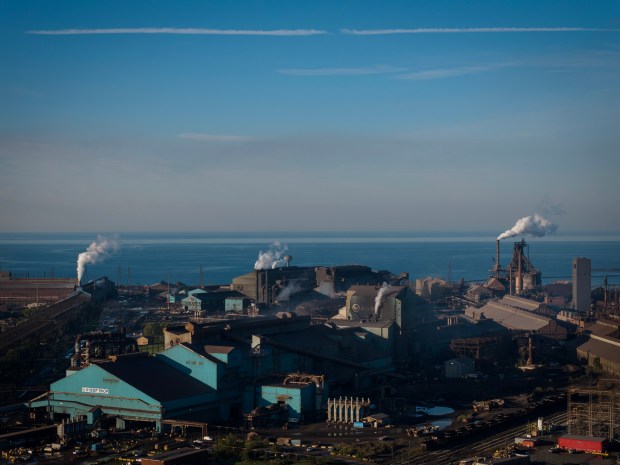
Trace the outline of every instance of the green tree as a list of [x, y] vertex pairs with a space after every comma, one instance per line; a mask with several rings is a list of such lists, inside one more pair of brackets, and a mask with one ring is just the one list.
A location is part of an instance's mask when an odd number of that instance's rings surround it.
[[159, 340], [163, 339], [163, 324], [159, 322], [148, 322], [144, 327], [143, 332], [144, 336], [154, 340]]
[[224, 436], [217, 439], [213, 447], [213, 453], [216, 458], [227, 460], [226, 459], [236, 458], [241, 455], [241, 451], [243, 447], [243, 441], [233, 434], [229, 434], [226, 436]]

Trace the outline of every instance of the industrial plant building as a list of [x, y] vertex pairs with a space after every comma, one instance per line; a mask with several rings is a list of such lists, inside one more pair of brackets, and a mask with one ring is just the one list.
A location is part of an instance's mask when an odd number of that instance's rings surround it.
[[[160, 432], [168, 424], [190, 424], [239, 419], [244, 414], [256, 417], [274, 416], [281, 421], [304, 421], [317, 418], [327, 392], [325, 384], [316, 377], [309, 375], [303, 379], [294, 374], [284, 379], [273, 374], [289, 368], [294, 373], [305, 364], [303, 360], [312, 358], [300, 349], [295, 353], [284, 350], [286, 343], [254, 337], [252, 343], [230, 339], [197, 344], [181, 343], [153, 356], [138, 354], [114, 356], [105, 361], [99, 361], [83, 368], [70, 371], [69, 376], [51, 384], [48, 394], [29, 403], [32, 408], [46, 408], [56, 420], [86, 418], [89, 425], [94, 425], [100, 417], [116, 417], [116, 427], [123, 429], [133, 422], [152, 422]], [[327, 352], [334, 352], [333, 340], [332, 345], [313, 357], [326, 363], [343, 364], [362, 373], [368, 370], [364, 365], [328, 356]], [[308, 336], [324, 346], [329, 341], [318, 337], [318, 331]], [[307, 361], [307, 368], [320, 368]], [[298, 339], [298, 334], [291, 337]]]
[[301, 267], [289, 266], [271, 269], [258, 270], [233, 278], [230, 290], [236, 291], [250, 298], [259, 306], [267, 306], [292, 299], [295, 294], [313, 291], [329, 298], [342, 297], [354, 285], [366, 285], [381, 286], [384, 282], [391, 285], [408, 285], [408, 274], [393, 275], [390, 271], [373, 271], [370, 267], [359, 265], [349, 265], [345, 266], [323, 267]]
[[466, 309], [465, 314], [473, 320], [485, 320], [489, 319], [513, 332], [534, 334], [556, 340], [566, 340], [568, 336], [569, 332], [568, 328], [549, 316], [543, 316], [549, 313], [549, 309], [544, 304], [515, 296], [506, 296], [498, 301], [490, 301], [480, 308], [470, 308]]
[[493, 268], [493, 276], [490, 277], [485, 286], [495, 294], [500, 295], [507, 293], [511, 295], [519, 295], [531, 291], [540, 287], [542, 283], [542, 276], [540, 271], [533, 265], [529, 259], [529, 245], [523, 240], [514, 243], [512, 258], [509, 264], [504, 268], [501, 267], [500, 260], [500, 239], [496, 240], [496, 251], [495, 264]]
[[13, 276], [10, 272], [0, 271], [0, 305], [4, 306], [13, 305], [25, 306], [26, 305], [41, 305], [55, 302], [63, 299], [67, 297], [76, 290], [77, 284], [75, 279], [49, 277], [37, 277], [33, 278], [27, 277], [18, 278]]
[[584, 363], [590, 367], [596, 369], [601, 370], [612, 375], [620, 376], [620, 324], [616, 321], [600, 320], [595, 323], [590, 323], [585, 326], [584, 337], [588, 339], [576, 348], [577, 357]]
[[335, 323], [312, 325], [310, 316], [281, 313], [275, 317], [220, 321], [202, 324], [189, 323], [181, 327], [169, 327], [165, 331], [167, 349], [154, 356], [139, 354], [117, 355], [69, 369], [67, 377], [51, 384], [48, 394], [30, 403], [32, 407], [48, 409], [56, 420], [84, 418], [92, 425], [102, 416], [117, 417], [117, 425], [120, 429], [132, 422], [153, 422], [160, 431], [174, 422], [210, 422], [246, 418], [247, 422], [266, 421], [286, 421], [301, 422], [321, 418], [328, 390], [341, 394], [356, 391], [371, 390], [394, 372], [398, 352], [397, 323], [393, 320], [369, 322], [367, 327], [346, 320], [341, 327]]
[[573, 260], [572, 267], [572, 298], [572, 308], [582, 312], [589, 312], [591, 305], [591, 262], [589, 258], [578, 257]]
[[[471, 289], [472, 306], [463, 311], [451, 308], [439, 317], [428, 301], [450, 297], [455, 287], [438, 278], [419, 279], [413, 287], [406, 272], [398, 275], [359, 265], [328, 267], [283, 267], [253, 271], [234, 278], [228, 287], [190, 289], [185, 286], [172, 290], [163, 282], [157, 289], [171, 303], [202, 316], [206, 313], [228, 313], [229, 319], [208, 321], [203, 318], [164, 328], [164, 350], [153, 356], [138, 352], [135, 346], [116, 351], [115, 337], [93, 334], [76, 341], [75, 356], [66, 377], [51, 384], [49, 392], [30, 402], [30, 407], [48, 410], [55, 420], [85, 421], [91, 426], [113, 417], [119, 430], [132, 427], [134, 423], [150, 423], [160, 432], [172, 425], [200, 425], [208, 423], [245, 420], [248, 426], [324, 420], [329, 397], [368, 394], [398, 378], [398, 370], [416, 371], [421, 367], [442, 367], [447, 378], [458, 378], [476, 373], [480, 366], [497, 364], [509, 351], [513, 336], [535, 336], [564, 341], [572, 334], [568, 326], [557, 319], [558, 312], [549, 305], [521, 297], [541, 287], [541, 274], [528, 259], [526, 241], [515, 242], [512, 261], [504, 270], [499, 266], [499, 240], [495, 272], [484, 285]], [[618, 343], [612, 334], [593, 334], [576, 353], [616, 374]], [[114, 284], [106, 279], [85, 284], [82, 289], [98, 300], [106, 298]], [[249, 308], [259, 309], [250, 318], [233, 319]], [[86, 349], [100, 346], [99, 353], [86, 357]]]

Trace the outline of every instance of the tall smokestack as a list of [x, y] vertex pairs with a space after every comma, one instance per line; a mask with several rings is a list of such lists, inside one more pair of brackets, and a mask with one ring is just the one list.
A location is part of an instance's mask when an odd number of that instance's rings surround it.
[[495, 273], [498, 274], [501, 268], [500, 261], [500, 242], [499, 238], [497, 239], [496, 240], [496, 254], [495, 269]]
[[256, 270], [255, 272], [256, 276], [255, 275], [256, 287], [256, 303], [258, 306], [259, 300], [259, 286], [260, 274], [260, 270]]
[[521, 294], [522, 290], [522, 279], [523, 281], [522, 264], [523, 252], [522, 248], [519, 249], [518, 260], [517, 276], [516, 287], [516, 295]]

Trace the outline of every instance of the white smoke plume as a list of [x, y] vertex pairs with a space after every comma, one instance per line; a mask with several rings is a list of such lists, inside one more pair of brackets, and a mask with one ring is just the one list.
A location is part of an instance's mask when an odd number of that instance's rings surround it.
[[256, 270], [273, 269], [284, 264], [285, 262], [283, 258], [288, 249], [287, 245], [279, 242], [275, 242], [271, 244], [270, 243], [268, 251], [260, 251], [256, 263], [255, 261], [254, 269]]
[[390, 289], [390, 286], [385, 282], [384, 282], [379, 290], [375, 299], [375, 306], [374, 310], [375, 316], [378, 315], [380, 306], [381, 306], [384, 294]]
[[501, 240], [519, 235], [527, 235], [537, 237], [542, 237], [548, 234], [554, 234], [558, 227], [548, 219], [537, 213], [536, 214], [519, 219], [511, 229], [506, 231], [498, 236], [497, 240]]
[[81, 282], [85, 269], [86, 264], [94, 264], [104, 260], [114, 253], [115, 253], [120, 249], [120, 245], [116, 237], [109, 238], [99, 235], [96, 240], [90, 244], [86, 251], [79, 254], [77, 261], [77, 274], [78, 282]]
[[280, 291], [276, 298], [276, 301], [288, 301], [292, 295], [297, 293], [303, 289], [300, 283], [296, 281], [292, 281], [284, 288]]

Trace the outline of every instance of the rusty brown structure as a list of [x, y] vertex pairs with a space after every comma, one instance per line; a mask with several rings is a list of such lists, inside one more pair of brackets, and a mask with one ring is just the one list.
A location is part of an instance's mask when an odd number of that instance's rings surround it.
[[67, 297], [76, 290], [76, 282], [75, 278], [54, 278], [50, 277], [20, 278], [13, 277], [12, 273], [6, 272], [0, 272], [0, 305], [6, 306], [11, 305], [21, 306], [32, 305], [42, 305], [58, 301]]
[[466, 356], [478, 361], [482, 360], [489, 361], [497, 361], [498, 355], [501, 351], [500, 349], [503, 343], [503, 338], [500, 336], [488, 336], [484, 337], [458, 338], [450, 340], [450, 349], [455, 356]]
[[567, 398], [568, 420], [568, 434], [585, 436], [604, 437], [610, 440], [620, 438], [620, 392], [617, 388], [613, 390], [573, 389], [569, 391]]

